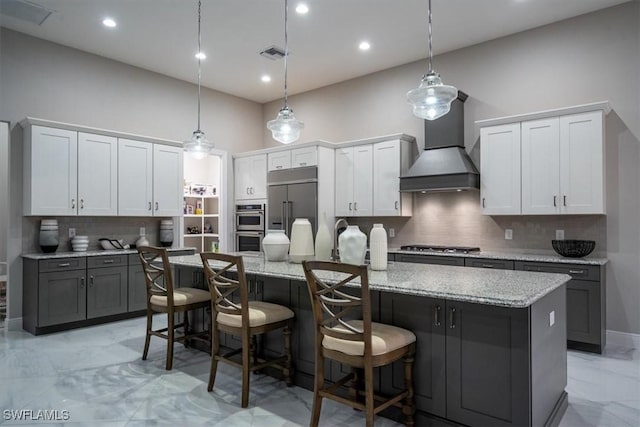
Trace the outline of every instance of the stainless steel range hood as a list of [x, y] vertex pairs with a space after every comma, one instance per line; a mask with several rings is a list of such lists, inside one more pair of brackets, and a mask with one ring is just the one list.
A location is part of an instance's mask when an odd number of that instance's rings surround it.
[[464, 145], [464, 103], [469, 95], [459, 91], [457, 99], [452, 103], [450, 112], [437, 120], [431, 121], [425, 120], [425, 149], [404, 176], [400, 177], [400, 191], [407, 192], [451, 191], [473, 189], [479, 189], [479, 172], [466, 152]]

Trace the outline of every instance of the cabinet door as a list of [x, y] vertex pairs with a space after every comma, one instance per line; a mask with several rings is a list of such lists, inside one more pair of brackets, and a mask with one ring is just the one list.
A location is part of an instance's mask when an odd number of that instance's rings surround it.
[[520, 144], [520, 123], [481, 128], [481, 181], [480, 186], [482, 211], [483, 215], [512, 215], [521, 213], [521, 179], [520, 156], [521, 149]]
[[117, 138], [101, 135], [90, 134], [80, 132], [78, 136], [78, 192], [79, 204], [78, 215], [87, 216], [115, 216], [119, 213], [117, 207], [118, 195], [118, 155]]
[[601, 326], [601, 309], [600, 282], [586, 281], [582, 280], [572, 279], [567, 284], [567, 340], [600, 345], [602, 329]]
[[146, 284], [143, 269], [138, 260], [136, 264], [128, 266], [128, 298], [127, 311], [131, 312], [135, 311], [144, 310], [147, 308], [147, 303]]
[[127, 278], [127, 267], [110, 267], [106, 268], [87, 269], [88, 282], [87, 297], [87, 319], [123, 313], [127, 313], [127, 299], [128, 295]]
[[266, 183], [267, 177], [267, 158], [266, 153], [262, 155], [258, 155], [251, 157], [251, 178], [250, 194], [252, 199], [263, 199], [267, 197], [267, 187]]
[[560, 166], [559, 159], [560, 151], [559, 118], [550, 118], [541, 120], [522, 122], [522, 214], [559, 214], [561, 201], [559, 183]]
[[373, 216], [396, 216], [400, 215], [400, 197], [399, 188], [400, 166], [400, 144], [396, 141], [376, 143], [373, 146]]
[[[258, 289], [258, 299], [267, 302], [281, 305], [287, 307], [291, 307], [291, 294], [288, 280], [277, 278], [271, 278], [256, 277], [256, 285]], [[262, 338], [261, 349], [266, 357], [271, 358], [277, 357], [284, 354], [284, 340], [283, 329], [279, 329], [263, 335]]]
[[295, 369], [295, 373], [301, 373], [314, 375], [315, 369], [315, 323], [307, 283], [300, 281], [290, 281], [292, 309], [295, 315], [295, 324], [292, 349]]
[[153, 212], [152, 208], [153, 198], [153, 144], [146, 142], [118, 139], [118, 215], [123, 216], [151, 216]]
[[446, 338], [447, 418], [465, 425], [501, 426], [530, 425], [530, 416], [529, 339], [528, 309], [512, 309], [476, 304], [447, 301], [446, 312]]
[[26, 215], [76, 215], [78, 203], [77, 190], [77, 132], [31, 125], [24, 137], [31, 140], [25, 143], [24, 188], [30, 193], [25, 193], [24, 211]]
[[354, 176], [353, 185], [353, 211], [356, 216], [373, 216], [373, 148], [370, 143], [369, 145], [358, 146], [354, 147], [353, 159], [354, 163], [353, 176]]
[[605, 214], [604, 191], [604, 160], [603, 111], [592, 112], [560, 117], [560, 191], [563, 199], [561, 209], [564, 214]]
[[315, 147], [310, 147], [294, 149], [291, 150], [291, 167], [293, 168], [300, 167], [315, 166], [318, 164], [317, 153], [317, 147], [313, 146]]
[[236, 200], [249, 199], [250, 195], [249, 189], [251, 184], [251, 158], [247, 157], [239, 158], [234, 160], [234, 176], [235, 198]]
[[[444, 417], [446, 413], [446, 380], [445, 373], [446, 369], [445, 352], [445, 304], [444, 300], [385, 292], [381, 296], [381, 322], [404, 328], [413, 332], [416, 336], [416, 351], [413, 369], [415, 401], [418, 410]], [[402, 362], [397, 362], [392, 365], [381, 369], [381, 385], [383, 394], [391, 395], [399, 392], [404, 389], [404, 371]]]
[[153, 169], [153, 193], [154, 197], [153, 216], [180, 216], [183, 212], [182, 208], [183, 182], [183, 149], [179, 147], [154, 144]]
[[291, 168], [291, 151], [281, 151], [283, 152], [268, 153], [268, 171], [278, 170]]
[[353, 147], [337, 149], [335, 153], [335, 215], [338, 217], [348, 217], [353, 216], [353, 199], [354, 191], [353, 182], [354, 168]]
[[77, 270], [73, 271], [67, 271], [44, 273], [39, 274], [38, 311], [38, 326], [48, 326], [83, 320], [86, 318], [86, 285], [85, 274], [86, 270]]

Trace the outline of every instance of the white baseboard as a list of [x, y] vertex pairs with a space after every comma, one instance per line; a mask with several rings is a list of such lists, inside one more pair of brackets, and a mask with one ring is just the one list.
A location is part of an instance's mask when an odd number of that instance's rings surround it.
[[7, 331], [20, 331], [23, 329], [22, 326], [22, 317], [18, 318], [5, 319], [5, 327]]
[[613, 345], [622, 347], [640, 349], [640, 334], [628, 333], [610, 330], [606, 331], [607, 346]]

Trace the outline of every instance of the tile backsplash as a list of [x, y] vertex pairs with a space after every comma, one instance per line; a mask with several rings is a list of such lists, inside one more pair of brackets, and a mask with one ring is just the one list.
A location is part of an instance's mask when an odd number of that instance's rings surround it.
[[[89, 237], [89, 250], [101, 249], [98, 239], [102, 238], [121, 239], [127, 244], [133, 244], [139, 237], [139, 227], [145, 227], [146, 236], [151, 245], [159, 245], [159, 229], [161, 220], [172, 218], [150, 217], [57, 217], [59, 230], [59, 244], [57, 252], [72, 251], [71, 244], [68, 234], [69, 228], [74, 227], [77, 235], [85, 235]], [[41, 252], [39, 244], [39, 232], [41, 217], [23, 217], [23, 253], [37, 253]], [[174, 230], [179, 226], [174, 218]]]
[[[565, 239], [580, 239], [593, 240], [597, 243], [593, 256], [606, 256], [606, 215], [596, 215], [485, 216], [481, 214], [478, 191], [468, 191], [419, 194], [414, 194], [413, 216], [408, 218], [387, 217], [375, 218], [348, 218], [349, 225], [357, 225], [368, 235], [374, 223], [382, 223], [387, 231], [394, 227], [395, 237], [389, 239], [389, 246], [394, 248], [409, 244], [453, 245], [477, 246], [486, 251], [509, 251], [521, 253], [554, 253], [551, 244], [557, 229], [564, 229]], [[513, 240], [505, 240], [505, 229], [513, 229]]]

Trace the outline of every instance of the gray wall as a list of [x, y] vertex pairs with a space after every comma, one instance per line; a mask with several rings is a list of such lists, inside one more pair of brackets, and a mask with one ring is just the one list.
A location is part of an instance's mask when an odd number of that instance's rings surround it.
[[[19, 166], [10, 167], [10, 204], [8, 249], [11, 277], [9, 288], [9, 319], [21, 318], [22, 266], [20, 255], [23, 251], [23, 239], [27, 246], [25, 250], [33, 250], [34, 243], [33, 232], [38, 223], [37, 218], [22, 218], [22, 130], [16, 123], [28, 116], [180, 141], [189, 139], [197, 123], [197, 87], [192, 84], [52, 43], [0, 28], [0, 120], [10, 121], [12, 126], [10, 150], [11, 164]], [[202, 128], [219, 149], [234, 153], [262, 148], [262, 106], [257, 103], [208, 89], [202, 89]], [[117, 235], [128, 240], [136, 236], [138, 225], [153, 225], [123, 220], [116, 224]], [[103, 220], [95, 220], [90, 229], [96, 236], [113, 228]]]
[[[565, 228], [567, 238], [596, 238], [599, 251], [605, 251], [609, 261], [607, 279], [607, 329], [640, 334], [640, 176], [637, 168], [640, 163], [640, 33], [640, 6], [637, 1], [441, 55], [434, 59], [434, 66], [445, 82], [456, 86], [471, 95], [465, 105], [465, 145], [477, 164], [479, 153], [479, 129], [475, 128], [473, 121], [605, 100], [610, 100], [613, 111], [606, 119], [607, 191], [607, 217], [482, 217], [478, 208], [478, 194], [446, 195], [417, 195], [415, 216], [409, 220], [388, 220], [398, 233], [391, 245], [413, 242], [479, 244], [484, 248], [522, 250], [549, 249], [555, 228]], [[416, 136], [420, 145], [424, 142], [423, 122], [413, 116], [405, 98], [405, 92], [416, 87], [427, 66], [426, 61], [420, 61], [290, 97], [289, 103], [305, 126], [301, 141], [323, 139], [336, 142], [402, 132]], [[273, 118], [283, 103], [279, 101], [265, 104], [263, 121]], [[514, 228], [514, 240], [509, 242], [503, 240], [504, 228]], [[264, 129], [264, 147], [278, 145]], [[367, 232], [371, 221], [361, 221]]]

